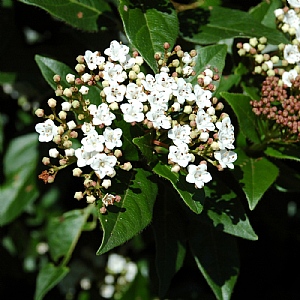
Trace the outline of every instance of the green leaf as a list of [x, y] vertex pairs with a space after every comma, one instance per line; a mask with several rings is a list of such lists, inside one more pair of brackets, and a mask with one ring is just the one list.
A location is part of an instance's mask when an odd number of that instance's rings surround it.
[[212, 226], [217, 229], [235, 236], [251, 240], [256, 240], [258, 238], [249, 222], [249, 220], [245, 212], [243, 207], [236, 194], [226, 186], [220, 181], [216, 181], [211, 185], [213, 185], [213, 189], [208, 186], [210, 185], [205, 185], [205, 192], [206, 196], [204, 209], [201, 215], [199, 216], [201, 221]]
[[210, 226], [200, 223], [192, 223], [190, 230], [191, 235], [189, 239], [191, 250], [198, 267], [209, 285], [212, 289], [215, 295], [218, 300], [229, 300], [230, 298], [239, 273], [239, 256], [235, 238], [216, 230]]
[[163, 46], [165, 42], [169, 43], [171, 48], [173, 47], [178, 35], [178, 21], [176, 12], [170, 1], [166, 0], [157, 1], [135, 0], [120, 0], [119, 10], [123, 23], [125, 32], [129, 41], [137, 50], [154, 72], [158, 70], [156, 61], [153, 56], [157, 52], [163, 52], [164, 50]]
[[215, 68], [217, 69], [220, 76], [221, 77], [222, 72], [225, 65], [225, 60], [227, 52], [227, 46], [225, 45], [211, 45], [213, 46], [201, 47], [196, 47], [197, 55], [196, 65], [195, 65], [194, 69], [196, 73], [196, 75], [192, 77], [191, 83], [193, 84], [193, 85], [197, 83], [197, 76], [208, 67]]
[[197, 214], [201, 213], [203, 209], [203, 204], [205, 196], [203, 189], [196, 189], [193, 184], [187, 183], [184, 176], [178, 173], [172, 172], [169, 166], [159, 162], [154, 166], [153, 170], [156, 174], [170, 181], [175, 189], [179, 194], [185, 203], [191, 210]]
[[263, 36], [267, 38], [269, 43], [278, 45], [280, 43], [289, 43], [289, 42], [282, 32], [272, 28], [267, 27], [263, 25], [247, 12], [215, 6], [208, 10], [200, 8], [179, 13], [180, 31], [183, 38], [188, 41], [200, 44], [213, 44], [225, 39], [240, 37], [249, 37], [247, 38], [255, 37], [259, 38]]
[[107, 1], [101, 0], [94, 1], [86, 0], [57, 0], [55, 1], [51, 0], [19, 0], [26, 4], [33, 5], [42, 8], [55, 17], [64, 21], [74, 27], [80, 29], [90, 31], [98, 31], [97, 21], [98, 17], [105, 11], [110, 11], [110, 7]]
[[275, 9], [282, 7], [282, 1], [278, 0], [273, 0], [269, 2], [265, 1], [260, 3], [249, 11], [250, 15], [256, 20], [260, 22], [267, 27], [276, 29], [276, 18], [274, 12]]
[[37, 143], [38, 141], [37, 136], [34, 132], [33, 134], [23, 135], [11, 141], [4, 158], [4, 167], [3, 167], [5, 178], [4, 184], [0, 186], [1, 201], [0, 212], [0, 225], [2, 226], [10, 222], [22, 213], [26, 206], [37, 198], [39, 194], [36, 184], [36, 167], [38, 154], [37, 151]]
[[237, 117], [240, 129], [243, 134], [250, 140], [255, 143], [260, 144], [260, 136], [258, 132], [257, 118], [255, 114], [252, 112], [252, 108], [250, 104], [251, 98], [248, 96], [241, 94], [236, 94], [225, 92], [219, 93], [229, 104], [232, 108]]
[[294, 144], [273, 144], [270, 146], [268, 146], [264, 153], [269, 156], [272, 157], [279, 159], [285, 159], [297, 161], [300, 161], [299, 148], [300, 147]]
[[8, 72], [0, 72], [0, 85], [2, 85], [6, 83], [14, 83], [14, 82], [16, 78], [16, 73]]
[[[122, 244], [127, 241], [140, 232], [149, 224], [152, 218], [152, 213], [157, 194], [157, 184], [153, 180], [153, 174], [140, 168], [138, 168], [128, 173], [124, 170], [120, 183], [114, 185], [114, 192], [121, 196], [122, 198], [120, 202], [107, 207], [108, 212], [105, 214], [99, 214], [99, 218], [104, 232], [101, 245], [97, 252], [98, 256]], [[121, 175], [121, 169], [119, 173]]]
[[50, 219], [47, 229], [47, 234], [50, 252], [52, 259], [56, 262], [62, 257], [68, 260], [76, 245], [86, 222], [91, 212], [94, 207], [92, 205], [82, 210], [75, 210], [69, 211], [65, 213], [61, 216]]
[[36, 288], [34, 299], [37, 300], [42, 300], [45, 295], [49, 291], [56, 285], [66, 276], [70, 269], [64, 266], [55, 266], [51, 263], [49, 263], [43, 266], [43, 267], [38, 274]]
[[241, 76], [237, 74], [231, 74], [231, 75], [224, 77], [226, 76], [222, 76], [218, 87], [214, 95], [215, 97], [219, 98], [221, 92], [229, 91], [231, 88], [239, 83], [241, 79]]
[[264, 157], [254, 158], [247, 156], [245, 152], [240, 149], [235, 149], [238, 156], [233, 173], [236, 178], [239, 182], [247, 198], [250, 210], [253, 210], [257, 204], [264, 194], [268, 189], [274, 182], [279, 174], [279, 169], [272, 163]]
[[[70, 85], [66, 80], [66, 75], [70, 73], [72, 74], [76, 74], [76, 72], [69, 67], [63, 63], [47, 57], [39, 56], [41, 55], [36, 55], [35, 58], [36, 62], [38, 65], [41, 71], [43, 76], [48, 83], [52, 88], [54, 90], [56, 90], [56, 84], [53, 80], [53, 76], [57, 74], [60, 75], [61, 79], [61, 85], [64, 87], [69, 87]], [[100, 94], [100, 90], [98, 86], [91, 86], [90, 85], [89, 90], [87, 97], [93, 105], [94, 104], [99, 104], [102, 102]]]
[[155, 162], [157, 159], [156, 155], [153, 153], [154, 149], [153, 145], [153, 141], [155, 133], [154, 131], [150, 131], [150, 132], [141, 137], [138, 137], [133, 139], [133, 143], [138, 147], [146, 159], [148, 164], [152, 163], [150, 162]]
[[183, 216], [181, 207], [175, 199], [179, 197], [176, 193], [174, 196], [174, 191], [167, 186], [166, 185], [163, 195], [165, 197], [158, 198], [154, 209], [153, 224], [152, 222], [155, 237], [156, 253], [155, 262], [156, 260], [156, 268], [159, 280], [159, 295], [161, 299], [163, 299], [169, 287], [173, 277], [181, 267], [185, 258], [186, 248], [186, 224], [184, 224]]

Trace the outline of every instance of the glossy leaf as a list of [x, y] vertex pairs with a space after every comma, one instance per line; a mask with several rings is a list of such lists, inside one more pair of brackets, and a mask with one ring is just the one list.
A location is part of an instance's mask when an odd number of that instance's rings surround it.
[[26, 206], [37, 198], [39, 194], [36, 185], [37, 176], [36, 171], [37, 157], [38, 159], [37, 146], [38, 138], [36, 134], [29, 134], [18, 137], [12, 141], [7, 150], [4, 160], [4, 168], [3, 168], [6, 181], [0, 187], [1, 200], [0, 213], [0, 225], [2, 226], [10, 222], [22, 213]]
[[236, 162], [236, 166], [233, 172], [236, 178], [239, 182], [247, 198], [250, 210], [253, 210], [257, 204], [264, 194], [275, 181], [279, 173], [279, 169], [265, 157], [253, 158], [247, 156], [245, 152], [240, 149], [236, 149], [237, 155], [238, 153], [238, 158]]
[[267, 27], [263, 25], [248, 13], [238, 10], [215, 6], [208, 10], [200, 8], [184, 12], [179, 14], [180, 30], [182, 36], [185, 40], [199, 44], [213, 44], [225, 39], [240, 37], [249, 37], [247, 38], [255, 37], [259, 38], [265, 36], [270, 44], [289, 43], [289, 42], [282, 32], [272, 28]]
[[186, 249], [186, 224], [184, 223], [182, 211], [180, 204], [177, 200], [179, 196], [166, 186], [163, 195], [157, 199], [155, 207], [152, 225], [155, 237], [156, 253], [155, 259], [156, 263], [156, 268], [159, 280], [159, 292], [160, 298], [164, 298], [173, 277], [182, 266], [185, 257]]
[[45, 10], [49, 13], [55, 17], [64, 21], [74, 27], [80, 29], [90, 31], [98, 31], [97, 21], [98, 17], [105, 11], [110, 11], [110, 6], [106, 1], [102, 0], [93, 1], [87, 0], [55, 0], [57, 1], [49, 0], [19, 0], [26, 4], [37, 6]]
[[64, 266], [56, 266], [51, 263], [47, 263], [49, 264], [44, 265], [38, 274], [36, 288], [34, 299], [37, 300], [42, 300], [47, 293], [49, 291], [56, 285], [66, 276], [70, 269]]
[[94, 207], [93, 206], [89, 206], [82, 210], [72, 210], [65, 213], [61, 216], [50, 219], [47, 229], [47, 234], [50, 252], [52, 259], [56, 262], [62, 257], [69, 258], [74, 248], [75, 247], [88, 218], [92, 211]]
[[191, 250], [198, 267], [218, 300], [229, 300], [233, 291], [239, 272], [239, 256], [235, 238], [222, 232], [216, 230], [212, 227], [201, 223], [197, 224], [193, 223], [190, 229], [190, 234], [189, 241]]
[[149, 1], [143, 0], [139, 1], [135, 0], [120, 0], [119, 10], [123, 23], [125, 32], [129, 41], [137, 50], [154, 72], [157, 72], [157, 65], [153, 55], [157, 52], [163, 52], [164, 50], [163, 46], [165, 42], [169, 42], [171, 49], [174, 45], [178, 34], [178, 21], [176, 12], [171, 2], [167, 0], [157, 1]]
[[[56, 90], [56, 84], [53, 80], [53, 76], [57, 74], [61, 75], [61, 85], [64, 87], [69, 87], [70, 85], [66, 80], [66, 75], [70, 73], [75, 75], [76, 71], [72, 69], [63, 63], [50, 58], [38, 55], [36, 55], [35, 58], [36, 62], [38, 65], [41, 71], [43, 76], [48, 83], [52, 88], [52, 89]], [[101, 101], [100, 90], [97, 86], [91, 86], [90, 85], [89, 90], [87, 97], [93, 105], [94, 104], [99, 104], [103, 101]]]
[[153, 206], [157, 195], [157, 185], [153, 180], [153, 175], [149, 172], [139, 168], [128, 173], [123, 171], [121, 183], [117, 184], [114, 184], [114, 192], [121, 196], [122, 200], [112, 206], [107, 206], [108, 212], [105, 214], [99, 214], [99, 218], [103, 229], [103, 236], [101, 245], [97, 252], [98, 255], [102, 254], [124, 243], [140, 232], [149, 224], [152, 219]]
[[228, 76], [225, 76], [227, 77], [222, 76], [218, 87], [214, 95], [215, 97], [219, 98], [221, 92], [226, 92], [230, 90], [231, 88], [239, 83], [241, 79], [241, 76], [237, 74], [232, 74]]
[[227, 52], [227, 46], [225, 45], [211, 45], [213, 46], [201, 47], [196, 47], [197, 55], [196, 64], [194, 68], [196, 75], [192, 77], [191, 83], [193, 84], [193, 85], [197, 83], [197, 76], [202, 72], [208, 67], [213, 69], [215, 68], [220, 76], [221, 77], [222, 72], [225, 65], [225, 60]]
[[267, 147], [267, 149], [263, 152], [267, 155], [278, 159], [285, 159], [297, 161], [300, 161], [299, 148], [297, 145], [293, 144], [281, 144], [283, 145], [277, 144], [272, 144], [272, 146]]
[[153, 170], [156, 174], [170, 181], [175, 189], [179, 194], [185, 203], [191, 210], [197, 214], [199, 214], [202, 212], [205, 195], [203, 189], [196, 189], [193, 184], [188, 183], [183, 175], [171, 171], [170, 166], [164, 164], [159, 162], [154, 166]]
[[206, 222], [204, 223], [209, 224], [215, 228], [229, 234], [246, 239], [253, 240], [257, 240], [257, 236], [254, 231], [251, 225], [243, 207], [236, 194], [222, 183], [221, 181], [216, 181], [212, 183], [213, 187], [205, 186], [205, 196], [206, 194], [204, 210], [200, 216], [201, 222]]
[[250, 104], [251, 98], [248, 96], [241, 94], [235, 94], [226, 92], [222, 92], [221, 95], [229, 104], [232, 108], [237, 117], [239, 124], [240, 129], [243, 134], [250, 140], [255, 143], [260, 144], [260, 136], [258, 132], [257, 119], [256, 115], [252, 112], [252, 108]]

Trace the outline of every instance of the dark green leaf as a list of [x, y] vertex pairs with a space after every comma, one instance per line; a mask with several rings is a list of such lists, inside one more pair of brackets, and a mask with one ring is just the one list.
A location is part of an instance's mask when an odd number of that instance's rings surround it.
[[181, 207], [175, 197], [180, 197], [172, 191], [168, 186], [165, 186], [164, 194], [157, 199], [154, 211], [153, 221], [152, 225], [154, 230], [156, 250], [156, 268], [159, 280], [159, 292], [160, 298], [164, 297], [169, 287], [173, 277], [181, 267], [185, 258], [186, 248], [186, 224], [184, 224], [183, 216]]
[[16, 75], [15, 73], [1, 72], [0, 73], [0, 83], [1, 85], [7, 83], [13, 83], [15, 81]]
[[157, 1], [149, 1], [143, 0], [139, 1], [135, 0], [120, 0], [119, 10], [127, 37], [130, 42], [138, 51], [154, 72], [157, 72], [157, 64], [154, 58], [154, 54], [157, 52], [164, 52], [163, 44], [168, 41], [172, 49], [178, 36], [178, 21], [176, 12], [171, 2], [167, 0]]
[[136, 169], [128, 173], [124, 171], [120, 184], [114, 184], [114, 192], [118, 194], [122, 197], [121, 201], [111, 206], [107, 207], [108, 211], [106, 214], [99, 214], [99, 218], [104, 232], [101, 245], [97, 252], [98, 256], [122, 244], [127, 241], [140, 232], [149, 224], [152, 218], [152, 213], [154, 204], [157, 194], [157, 185], [153, 180], [153, 175], [149, 172], [142, 169]]
[[153, 153], [154, 149], [153, 145], [153, 141], [155, 133], [152, 131], [150, 131], [150, 132], [141, 137], [138, 137], [133, 139], [133, 143], [138, 146], [138, 147], [144, 156], [147, 160], [147, 163], [155, 162], [157, 159], [156, 155]]
[[197, 53], [197, 57], [196, 64], [194, 68], [196, 75], [192, 77], [191, 83], [193, 84], [193, 85], [197, 83], [197, 76], [208, 67], [212, 68], [212, 69], [216, 68], [221, 78], [221, 76], [222, 72], [225, 65], [225, 59], [227, 52], [227, 46], [225, 45], [211, 45], [213, 46], [201, 47], [196, 47]]
[[[53, 80], [53, 76], [57, 74], [61, 76], [61, 85], [64, 87], [69, 87], [70, 85], [66, 80], [66, 75], [70, 73], [72, 74], [76, 74], [77, 73], [63, 63], [60, 62], [50, 58], [41, 56], [36, 54], [35, 59], [41, 71], [43, 76], [50, 86], [55, 90], [56, 90], [56, 84]], [[87, 97], [90, 101], [91, 103], [95, 104], [99, 104], [101, 103], [100, 90], [97, 86], [91, 86], [90, 85], [89, 90]]]
[[0, 208], [0, 224], [1, 226], [10, 222], [18, 216], [30, 202], [34, 201], [39, 195], [36, 185], [36, 167], [38, 154], [36, 150], [38, 139], [36, 134], [28, 134], [17, 138], [12, 141], [7, 150], [4, 160], [4, 173], [6, 177], [4, 184], [0, 187], [0, 191], [2, 202]]
[[257, 119], [256, 115], [252, 112], [252, 108], [250, 104], [251, 98], [248, 96], [241, 94], [235, 94], [226, 92], [222, 92], [221, 95], [229, 104], [232, 108], [237, 117], [240, 129], [243, 134], [250, 140], [255, 143], [260, 144], [260, 136], [258, 133]]
[[49, 263], [48, 263], [41, 269], [38, 275], [37, 280], [36, 289], [34, 299], [37, 300], [42, 300], [45, 295], [49, 291], [56, 285], [66, 276], [70, 269], [64, 266], [54, 266], [53, 264]]
[[199, 269], [209, 285], [212, 289], [215, 295], [218, 300], [229, 300], [230, 298], [239, 273], [239, 256], [235, 238], [216, 230], [210, 226], [200, 223], [192, 223], [190, 230], [191, 235], [189, 239], [191, 250]]
[[215, 228], [229, 234], [243, 238], [251, 240], [257, 240], [257, 236], [249, 222], [248, 218], [240, 201], [235, 193], [227, 187], [220, 181], [216, 181], [211, 184], [214, 188], [210, 188], [209, 185], [205, 186], [205, 196], [206, 194], [204, 210], [200, 216], [199, 215], [201, 221], [211, 225]]
[[299, 146], [298, 146], [294, 144], [281, 144], [283, 145], [277, 144], [272, 144], [271, 146], [267, 147], [267, 149], [263, 152], [267, 155], [278, 159], [286, 159], [291, 160], [300, 161], [299, 150]]
[[255, 37], [259, 38], [265, 36], [270, 44], [289, 43], [283, 33], [275, 29], [264, 26], [247, 12], [215, 6], [208, 10], [200, 8], [193, 10], [189, 10], [179, 14], [180, 29], [182, 37], [188, 41], [200, 44], [213, 44], [225, 39], [237, 37], [249, 37], [247, 38]]
[[37, 6], [45, 10], [52, 15], [66, 22], [72, 26], [79, 29], [90, 31], [98, 31], [97, 21], [98, 17], [105, 11], [110, 11], [110, 6], [106, 1], [102, 0], [93, 1], [87, 0], [55, 0], [57, 1], [49, 0], [19, 0], [26, 4]]
[[218, 87], [214, 95], [215, 97], [219, 98], [221, 92], [229, 91], [231, 88], [239, 83], [241, 79], [241, 76], [236, 74], [232, 74], [228, 76], [225, 76], [227, 77], [222, 76]]
[[239, 182], [242, 188], [245, 193], [250, 209], [253, 210], [257, 204], [269, 187], [273, 184], [277, 177], [279, 173], [279, 169], [272, 163], [264, 157], [256, 158], [252, 158], [246, 155], [246, 153], [240, 149], [236, 149], [238, 156], [236, 163], [236, 166], [233, 172], [234, 175]]
[[94, 207], [93, 206], [89, 206], [82, 210], [73, 210], [67, 212], [61, 216], [50, 219], [47, 230], [47, 234], [49, 246], [50, 253], [53, 260], [57, 262], [60, 258], [65, 256], [68, 259], [75, 247], [88, 218], [92, 211]]
[[203, 189], [196, 189], [193, 184], [186, 182], [185, 178], [182, 174], [172, 172], [170, 166], [164, 164], [159, 162], [154, 166], [153, 170], [156, 174], [170, 181], [175, 189], [179, 194], [185, 203], [191, 210], [197, 214], [201, 213], [203, 209], [203, 204], [205, 196]]
[[260, 100], [261, 98], [261, 94], [260, 96], [261, 91], [259, 90], [260, 89], [254, 86], [250, 86], [252, 87], [246, 86], [247, 85], [243, 82], [242, 81], [241, 85], [243, 89], [244, 94], [248, 96], [253, 100]]

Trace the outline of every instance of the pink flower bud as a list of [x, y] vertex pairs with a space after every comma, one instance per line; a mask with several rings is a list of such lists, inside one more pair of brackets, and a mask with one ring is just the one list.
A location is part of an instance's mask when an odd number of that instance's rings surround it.
[[35, 112], [36, 116], [39, 117], [43, 117], [44, 115], [44, 110], [40, 108], [38, 108]]
[[55, 99], [51, 98], [50, 98], [47, 103], [48, 103], [49, 107], [52, 108], [56, 107], [56, 103], [57, 103]]

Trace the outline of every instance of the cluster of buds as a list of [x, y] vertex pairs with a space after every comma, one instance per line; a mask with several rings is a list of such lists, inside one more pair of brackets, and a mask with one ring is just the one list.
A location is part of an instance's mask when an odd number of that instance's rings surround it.
[[299, 119], [299, 89], [300, 69], [299, 65], [300, 61], [300, 53], [299, 49], [300, 43], [300, 1], [288, 0], [289, 5], [275, 10], [274, 13], [276, 20], [277, 28], [283, 32], [291, 42], [290, 44], [280, 44], [274, 47], [269, 45], [267, 39], [263, 37], [259, 39], [251, 38], [247, 43], [238, 43], [237, 46], [239, 55], [249, 57], [254, 62], [253, 71], [254, 74], [259, 74], [266, 77], [262, 84], [260, 100], [254, 100], [250, 102], [253, 108], [253, 112], [264, 119], [271, 120], [270, 124], [270, 128], [273, 133], [269, 135], [271, 140], [279, 139], [285, 142], [292, 142], [299, 141], [300, 124]]
[[[78, 75], [66, 74], [63, 80], [60, 75], [55, 75], [53, 79], [57, 86], [55, 93], [65, 99], [60, 105], [62, 109], [57, 113], [57, 100], [49, 99], [48, 104], [52, 112], [47, 116], [41, 108], [36, 111], [37, 116], [46, 118], [45, 122], [36, 125], [36, 130], [40, 135], [38, 139], [42, 142], [54, 142], [58, 147], [49, 149], [49, 158], [43, 158], [43, 163], [51, 168], [39, 176], [46, 182], [53, 182], [57, 171], [76, 162], [77, 166], [73, 171], [73, 175], [84, 178], [85, 191], [76, 193], [75, 198], [79, 200], [85, 196], [88, 203], [92, 203], [101, 199], [102, 203], [101, 213], [106, 212], [106, 207], [120, 200], [120, 196], [105, 193], [112, 185], [110, 179], [116, 176], [118, 168], [128, 171], [132, 168], [131, 163], [122, 159], [123, 132], [114, 121], [122, 119], [133, 126], [138, 126], [145, 132], [153, 131], [155, 137], [153, 141], [153, 150], [160, 154], [161, 152], [168, 153], [168, 162], [172, 171], [186, 173], [186, 180], [199, 188], [212, 179], [207, 169], [207, 161], [221, 170], [227, 167], [232, 168], [237, 156], [234, 150], [234, 128], [228, 115], [222, 112], [224, 105], [213, 96], [219, 77], [217, 71], [208, 66], [198, 77], [195, 86], [190, 83], [195, 75], [194, 68], [197, 56], [196, 51], [184, 52], [179, 45], [170, 52], [168, 43], [164, 43], [164, 53], [156, 53], [154, 57], [157, 61], [159, 72], [155, 75], [143, 73], [140, 68], [144, 59], [135, 51], [129, 56], [129, 47], [114, 40], [104, 52], [107, 59], [98, 52], [85, 51], [85, 55], [78, 55], [75, 69]], [[95, 103], [90, 92], [91, 87], [98, 89], [102, 103]], [[50, 158], [58, 159], [58, 164], [50, 163]], [[80, 146], [74, 141], [80, 139]], [[89, 171], [84, 174], [82, 168]], [[130, 141], [133, 137], [127, 137]]]

